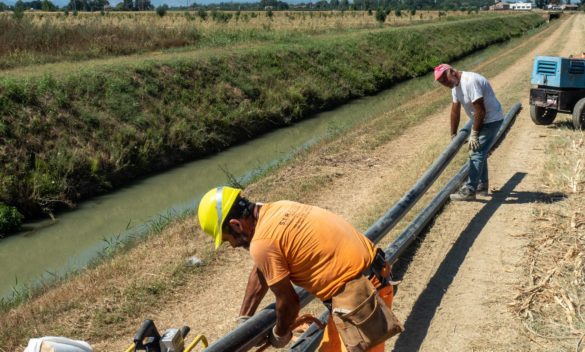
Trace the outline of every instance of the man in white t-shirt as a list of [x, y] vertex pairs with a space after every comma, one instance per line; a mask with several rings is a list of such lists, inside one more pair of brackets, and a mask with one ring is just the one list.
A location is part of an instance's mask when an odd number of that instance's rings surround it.
[[476, 73], [457, 70], [447, 64], [441, 64], [434, 68], [435, 80], [452, 90], [452, 104], [450, 117], [451, 134], [453, 138], [457, 133], [462, 105], [468, 117], [474, 121], [469, 138], [469, 176], [466, 182], [458, 191], [450, 196], [451, 200], [463, 201], [474, 200], [477, 193], [487, 196], [489, 187], [487, 156], [490, 146], [495, 138], [504, 118], [501, 106], [490, 84], [486, 78]]

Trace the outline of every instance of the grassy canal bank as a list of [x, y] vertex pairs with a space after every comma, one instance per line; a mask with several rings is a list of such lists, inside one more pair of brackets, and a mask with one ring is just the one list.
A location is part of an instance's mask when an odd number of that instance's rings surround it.
[[92, 68], [58, 77], [47, 75], [36, 78], [4, 78], [0, 80], [0, 125], [1, 147], [0, 202], [15, 208], [27, 217], [51, 212], [57, 208], [71, 206], [81, 199], [113, 189], [143, 175], [164, 170], [174, 165], [218, 151], [267, 131], [296, 121], [354, 98], [377, 92], [399, 81], [428, 72], [436, 63], [452, 60], [494, 43], [509, 39], [543, 23], [543, 19], [534, 13], [490, 18], [482, 18], [313, 38], [297, 44], [270, 44], [193, 59], [142, 61], [126, 65]]

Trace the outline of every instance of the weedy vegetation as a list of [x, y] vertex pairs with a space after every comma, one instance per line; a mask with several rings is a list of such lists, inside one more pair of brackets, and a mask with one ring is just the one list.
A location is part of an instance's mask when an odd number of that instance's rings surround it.
[[552, 350], [582, 351], [585, 346], [585, 206], [585, 134], [581, 131], [575, 131], [566, 124], [561, 126], [555, 132], [554, 140], [547, 146], [547, 171], [543, 177], [543, 189], [561, 190], [562, 193], [545, 194], [543, 201], [536, 205], [533, 215], [533, 231], [524, 235], [529, 237], [528, 255], [525, 259], [527, 271], [527, 281], [513, 302], [513, 307], [521, 318], [528, 334], [541, 345], [547, 346]]

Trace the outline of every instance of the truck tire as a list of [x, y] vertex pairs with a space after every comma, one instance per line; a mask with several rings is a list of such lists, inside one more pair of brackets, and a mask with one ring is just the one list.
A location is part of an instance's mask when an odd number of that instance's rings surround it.
[[534, 105], [530, 105], [530, 115], [533, 122], [537, 125], [550, 125], [554, 120], [556, 118], [557, 112], [556, 110], [547, 109], [543, 107], [539, 107]]
[[585, 98], [581, 98], [575, 105], [573, 109], [572, 117], [573, 123], [575, 129], [585, 129]]

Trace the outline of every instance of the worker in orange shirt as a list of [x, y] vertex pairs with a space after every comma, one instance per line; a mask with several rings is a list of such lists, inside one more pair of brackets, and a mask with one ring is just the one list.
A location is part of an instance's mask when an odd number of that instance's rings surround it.
[[388, 280], [390, 272], [382, 251], [376, 249], [373, 243], [342, 218], [324, 209], [289, 201], [279, 201], [271, 203], [254, 203], [241, 196], [241, 190], [228, 187], [218, 187], [209, 191], [201, 200], [198, 211], [199, 222], [203, 230], [213, 237], [216, 249], [224, 242], [229, 242], [232, 247], [242, 247], [248, 249], [255, 264], [250, 275], [240, 312], [240, 319], [244, 320], [253, 315], [269, 288], [276, 297], [276, 323], [267, 339], [273, 347], [281, 348], [287, 345], [292, 337], [292, 327], [300, 310], [299, 299], [292, 284], [302, 287], [326, 303], [331, 313], [319, 351], [383, 351], [385, 340], [404, 329], [391, 310], [393, 289]]

